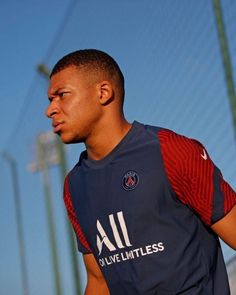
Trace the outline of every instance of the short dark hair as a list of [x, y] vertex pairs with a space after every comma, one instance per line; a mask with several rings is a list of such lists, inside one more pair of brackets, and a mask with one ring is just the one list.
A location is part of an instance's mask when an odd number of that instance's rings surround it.
[[104, 52], [96, 49], [81, 49], [83, 50], [78, 50], [70, 53], [61, 58], [54, 66], [50, 75], [50, 78], [57, 73], [66, 68], [70, 66], [73, 66], [87, 70], [86, 69], [94, 71], [103, 72], [109, 76], [109, 77], [118, 79], [118, 81], [122, 96], [124, 96], [124, 77], [122, 73], [118, 64], [111, 56]]

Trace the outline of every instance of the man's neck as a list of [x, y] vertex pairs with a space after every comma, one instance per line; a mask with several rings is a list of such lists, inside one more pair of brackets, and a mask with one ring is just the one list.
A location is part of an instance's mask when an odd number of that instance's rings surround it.
[[104, 127], [100, 129], [100, 132], [98, 132], [93, 136], [91, 140], [87, 140], [85, 144], [87, 152], [89, 158], [95, 160], [100, 160], [109, 154], [120, 142], [123, 139], [130, 129], [132, 125], [123, 118], [122, 119], [117, 121], [113, 121], [108, 124], [104, 124]]

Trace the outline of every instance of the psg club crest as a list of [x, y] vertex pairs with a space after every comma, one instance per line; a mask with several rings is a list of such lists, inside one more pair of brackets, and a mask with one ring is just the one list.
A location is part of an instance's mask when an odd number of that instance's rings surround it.
[[139, 182], [139, 178], [138, 174], [134, 171], [128, 171], [128, 173], [127, 171], [123, 177], [122, 182], [122, 184], [124, 189], [129, 191], [135, 189]]

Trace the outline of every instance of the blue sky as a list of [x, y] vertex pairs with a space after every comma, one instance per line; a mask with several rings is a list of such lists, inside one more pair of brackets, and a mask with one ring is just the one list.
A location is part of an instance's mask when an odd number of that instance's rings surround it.
[[[36, 141], [39, 134], [50, 130], [50, 123], [44, 116], [44, 110], [47, 105], [47, 81], [36, 72], [37, 65], [43, 62], [49, 69], [62, 55], [79, 48], [97, 48], [108, 52], [118, 61], [126, 78], [126, 93], [125, 112], [129, 121], [135, 120], [166, 127], [198, 139], [205, 145], [215, 162], [221, 169], [226, 179], [236, 188], [235, 159], [236, 147], [229, 104], [211, 1], [129, 0], [105, 0], [57, 1], [35, 0], [9, 1], [3, 0], [1, 5], [0, 20], [1, 108], [0, 122], [1, 126], [0, 151], [6, 151], [17, 160], [22, 200], [22, 211], [25, 233], [27, 261], [29, 272], [31, 294], [53, 294], [53, 283], [42, 182], [39, 173], [31, 174], [27, 169], [27, 165], [36, 160]], [[1, 263], [0, 268], [0, 287], [4, 295], [21, 294], [20, 274], [12, 186], [9, 167], [1, 157], [0, 204], [0, 231], [3, 238], [0, 242]], [[65, 229], [65, 217], [61, 194], [61, 183], [58, 168], [54, 167], [50, 171], [56, 223], [57, 237], [63, 287], [68, 295], [73, 294], [67, 240]], [[222, 0], [231, 53], [235, 47], [235, 16], [236, 6], [229, 0]], [[68, 169], [76, 163], [83, 146], [67, 146]], [[62, 24], [69, 5], [74, 5], [67, 22]], [[224, 246], [224, 253], [228, 260], [234, 253]], [[234, 73], [236, 69], [235, 57], [232, 61]]]

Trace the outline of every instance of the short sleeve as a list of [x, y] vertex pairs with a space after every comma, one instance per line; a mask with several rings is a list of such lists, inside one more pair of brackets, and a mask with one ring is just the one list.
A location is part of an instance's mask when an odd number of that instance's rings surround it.
[[64, 201], [67, 211], [68, 216], [71, 223], [73, 227], [74, 231], [76, 235], [77, 240], [78, 250], [84, 254], [87, 254], [92, 252], [84, 234], [78, 221], [75, 210], [74, 210], [72, 201], [70, 193], [69, 184], [69, 180], [68, 176], [67, 176], [64, 183]]
[[162, 155], [165, 169], [169, 180], [173, 189], [180, 200], [194, 210], [200, 217], [205, 224], [211, 225], [222, 218], [233, 208], [236, 203], [236, 194], [227, 182], [223, 178], [219, 169], [215, 166], [205, 148], [202, 144], [195, 140], [177, 134], [169, 130], [161, 130], [158, 134], [160, 142]]

